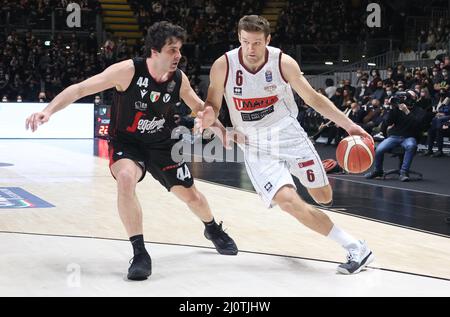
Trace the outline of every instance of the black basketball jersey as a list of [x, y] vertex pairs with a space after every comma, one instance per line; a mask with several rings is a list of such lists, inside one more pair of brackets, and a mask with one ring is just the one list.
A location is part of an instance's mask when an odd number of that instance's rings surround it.
[[148, 70], [145, 58], [133, 58], [135, 72], [132, 81], [126, 90], [122, 92], [115, 91], [114, 99], [111, 111], [111, 119], [109, 131], [110, 138], [115, 138], [120, 137], [130, 141], [149, 143], [156, 143], [166, 141], [171, 138], [171, 132], [176, 126], [174, 118], [176, 104], [181, 100], [179, 95], [182, 79], [182, 73], [178, 68], [167, 81], [162, 83], [158, 83], [153, 79]]

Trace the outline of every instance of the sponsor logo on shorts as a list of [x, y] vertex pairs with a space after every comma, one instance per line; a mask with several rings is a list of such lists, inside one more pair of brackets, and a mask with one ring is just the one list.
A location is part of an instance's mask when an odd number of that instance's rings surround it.
[[303, 168], [311, 166], [315, 164], [314, 161], [315, 160], [308, 160], [310, 161], [300, 162], [298, 164], [299, 168]]
[[271, 182], [268, 182], [264, 187], [267, 192], [270, 192], [273, 188], [273, 184], [272, 186]]
[[165, 171], [166, 171], [170, 170], [175, 169], [182, 165], [184, 163], [183, 161], [176, 164], [172, 165], [171, 165], [164, 167], [160, 170]]

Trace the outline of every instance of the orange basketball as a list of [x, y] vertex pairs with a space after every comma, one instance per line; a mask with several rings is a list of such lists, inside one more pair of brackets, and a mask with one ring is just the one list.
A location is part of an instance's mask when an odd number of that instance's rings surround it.
[[346, 171], [350, 173], [361, 173], [367, 171], [371, 166], [374, 160], [375, 153], [374, 150], [374, 146], [369, 139], [358, 136], [348, 136], [341, 141], [338, 146], [336, 152], [336, 157], [339, 165]]

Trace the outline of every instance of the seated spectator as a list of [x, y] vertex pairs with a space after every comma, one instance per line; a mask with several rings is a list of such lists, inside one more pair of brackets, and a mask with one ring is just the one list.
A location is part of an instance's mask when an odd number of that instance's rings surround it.
[[326, 86], [325, 91], [326, 95], [330, 100], [334, 95], [336, 91], [337, 87], [334, 86], [334, 82], [333, 79], [329, 78], [325, 81]]
[[[449, 120], [450, 122], [450, 99], [446, 90], [442, 89], [440, 93], [441, 96], [438, 104], [435, 110], [437, 111], [436, 115], [431, 122], [431, 126], [428, 130], [428, 135], [427, 139], [428, 151], [423, 155], [430, 155], [434, 157], [439, 157], [443, 156], [443, 131], [444, 125], [448, 125]], [[433, 153], [433, 147], [436, 140], [437, 144], [438, 150], [436, 153]]]
[[361, 104], [366, 104], [370, 99], [371, 93], [372, 95], [372, 91], [367, 85], [367, 79], [362, 79], [361, 81], [361, 85], [357, 88], [356, 89], [355, 95], [356, 101], [360, 103]]
[[380, 77], [380, 74], [378, 69], [372, 69], [370, 73], [372, 77], [372, 79], [369, 84], [369, 87], [373, 90], [377, 89], [378, 85], [378, 82], [382, 81]]
[[372, 134], [373, 129], [381, 124], [382, 117], [381, 116], [381, 110], [380, 101], [376, 99], [372, 99], [372, 100], [368, 106], [364, 109], [367, 113], [363, 119], [363, 123], [362, 127], [370, 134]]
[[365, 117], [366, 113], [357, 102], [353, 102], [351, 105], [351, 111], [349, 114], [349, 119], [350, 119], [355, 123], [361, 126], [362, 126], [363, 122], [363, 118]]
[[383, 80], [383, 85], [386, 86], [394, 86], [395, 84], [394, 75], [392, 67], [388, 67], [387, 70], [387, 75], [386, 79]]
[[376, 88], [373, 92], [371, 96], [372, 99], [376, 99], [380, 101], [380, 103], [384, 103], [384, 98], [385, 100], [386, 95], [385, 91], [383, 87], [383, 83], [381, 80], [377, 82]]
[[392, 126], [387, 133], [389, 136], [385, 139], [376, 147], [375, 164], [375, 169], [364, 176], [368, 179], [372, 179], [378, 177], [384, 176], [383, 166], [384, 154], [388, 151], [400, 145], [404, 148], [405, 154], [401, 169], [399, 178], [402, 182], [409, 181], [409, 171], [415, 154], [417, 150], [417, 140], [421, 131], [422, 122], [424, 113], [422, 109], [416, 106], [417, 97], [413, 91], [409, 91], [396, 93], [395, 97], [397, 101], [391, 100], [392, 108], [382, 130], [387, 130], [387, 126]]

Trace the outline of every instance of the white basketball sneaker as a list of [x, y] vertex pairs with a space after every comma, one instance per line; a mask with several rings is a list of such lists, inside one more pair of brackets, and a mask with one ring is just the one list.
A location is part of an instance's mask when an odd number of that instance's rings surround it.
[[372, 252], [364, 241], [359, 240], [358, 245], [354, 245], [350, 248], [348, 250], [347, 258], [347, 262], [339, 265], [337, 271], [342, 274], [354, 274], [358, 273], [368, 265], [374, 260], [374, 256]]

